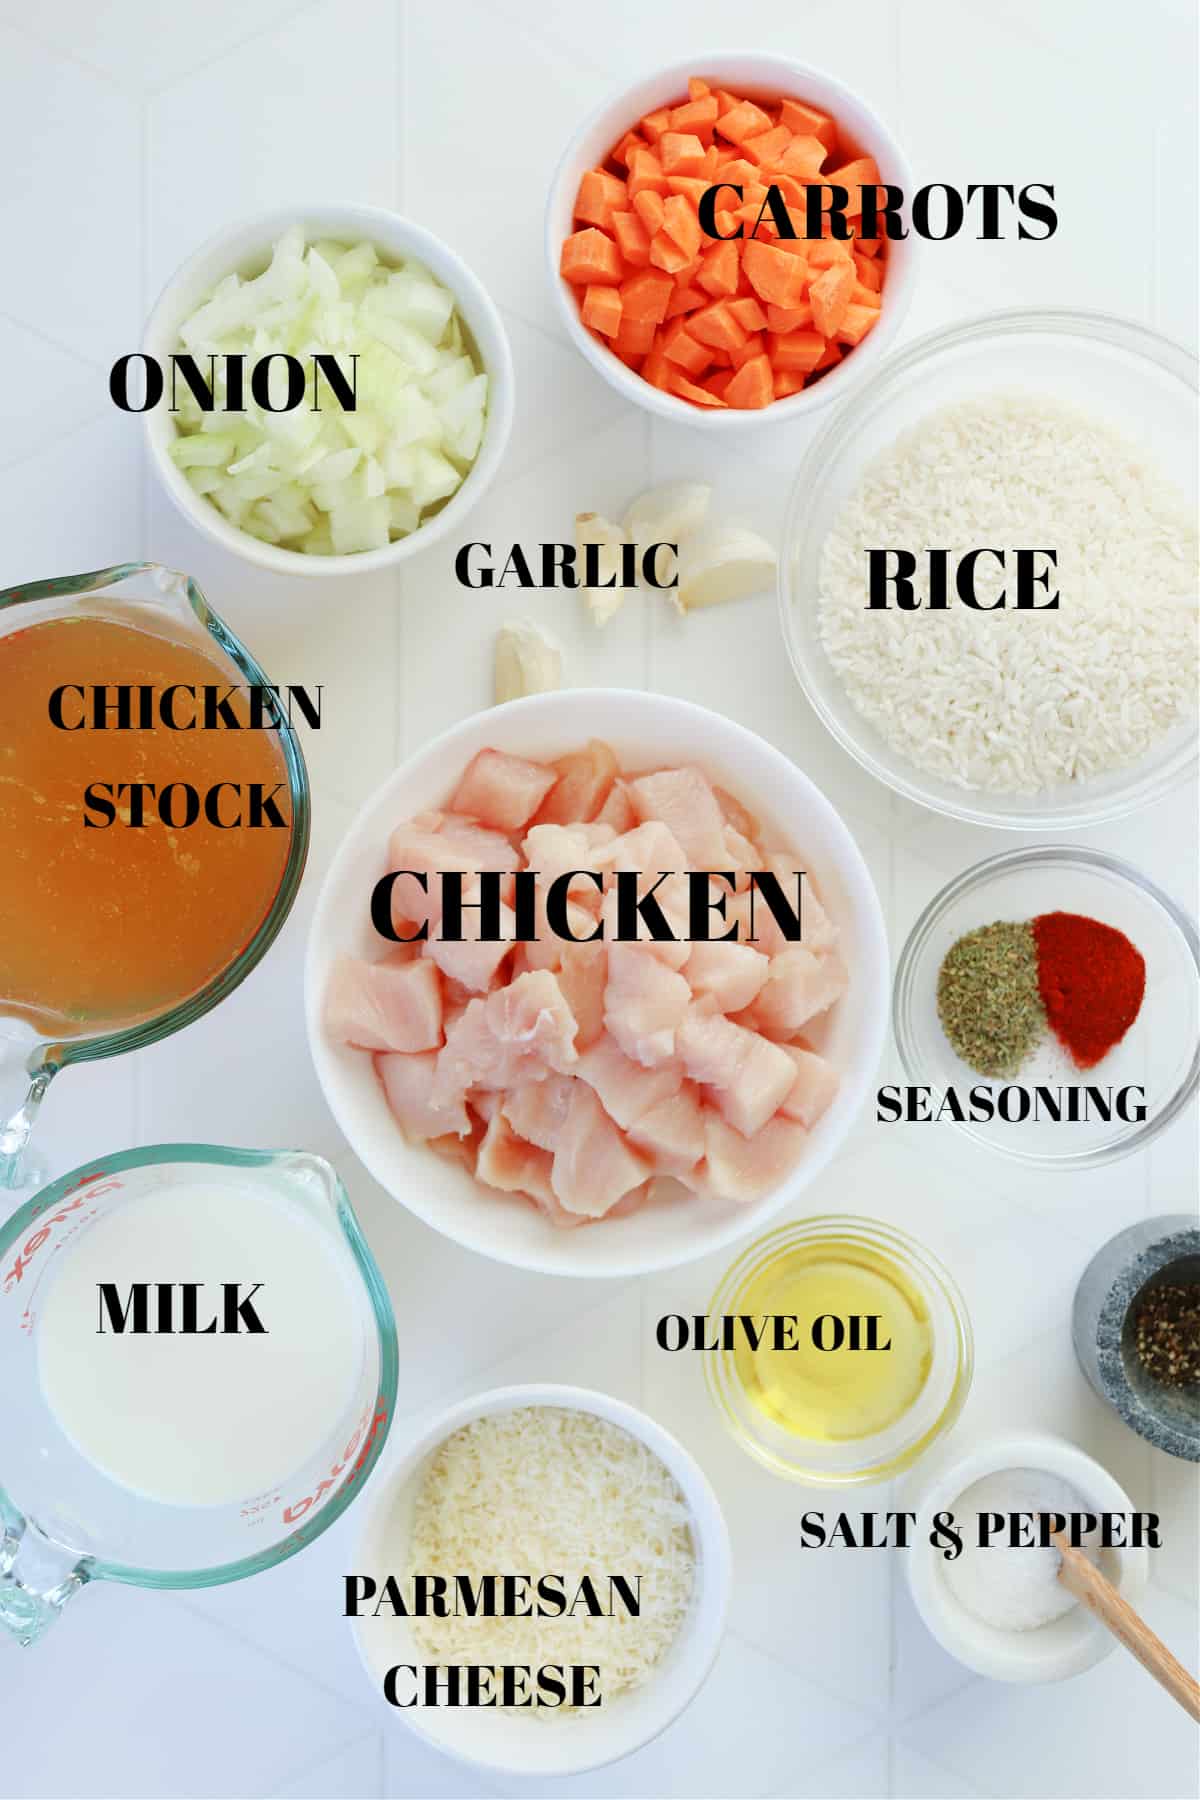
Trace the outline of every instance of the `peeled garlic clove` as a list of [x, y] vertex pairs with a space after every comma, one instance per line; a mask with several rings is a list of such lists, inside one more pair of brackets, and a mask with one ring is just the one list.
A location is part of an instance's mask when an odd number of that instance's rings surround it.
[[[603, 581], [613, 576], [615, 584], [621, 581], [621, 549], [627, 540], [621, 527], [599, 514], [587, 512], [575, 515], [575, 542], [581, 569], [584, 550], [590, 543], [601, 547], [597, 562], [598, 574]], [[580, 591], [596, 625], [601, 627], [619, 610], [624, 601], [625, 591], [620, 585], [609, 587], [582, 586]]]
[[680, 548], [679, 583], [672, 596], [678, 610], [684, 614], [702, 607], [749, 596], [770, 583], [777, 561], [774, 549], [756, 533], [740, 527], [712, 529], [691, 537]]
[[[672, 482], [648, 490], [631, 504], [623, 522], [628, 538], [642, 549], [656, 543], [678, 545], [702, 526], [707, 516], [712, 490], [708, 483]], [[664, 583], [672, 573], [670, 552], [660, 551], [655, 556], [655, 577]], [[639, 574], [643, 586], [649, 586]]]
[[531, 619], [517, 619], [506, 622], [497, 633], [494, 655], [494, 696], [496, 705], [527, 695], [560, 688], [562, 675], [562, 653], [558, 646], [550, 640]]

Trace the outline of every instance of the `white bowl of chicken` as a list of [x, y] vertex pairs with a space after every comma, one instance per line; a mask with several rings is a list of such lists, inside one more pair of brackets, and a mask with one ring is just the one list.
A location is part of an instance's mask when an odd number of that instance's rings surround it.
[[[467, 1247], [515, 1266], [591, 1277], [639, 1274], [702, 1257], [765, 1225], [827, 1165], [845, 1138], [874, 1078], [885, 1027], [890, 971], [880, 905], [862, 856], [838, 814], [800, 768], [741, 725], [686, 701], [650, 693], [596, 689], [535, 695], [472, 717], [421, 749], [367, 800], [334, 857], [316, 906], [306, 964], [306, 1021], [318, 1078], [343, 1134], [378, 1183], [426, 1222]], [[735, 940], [701, 943], [691, 908], [698, 889], [712, 940], [737, 927]], [[672, 937], [649, 942], [652, 888]], [[560, 905], [551, 930], [545, 904], [558, 878]], [[446, 875], [460, 877], [448, 915]]]

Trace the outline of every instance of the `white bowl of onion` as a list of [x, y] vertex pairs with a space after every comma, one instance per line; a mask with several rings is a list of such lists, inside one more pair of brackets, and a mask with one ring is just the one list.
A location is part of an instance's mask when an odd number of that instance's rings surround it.
[[[142, 347], [164, 370], [166, 391], [146, 416], [151, 460], [170, 497], [189, 520], [231, 552], [280, 574], [358, 575], [399, 563], [458, 526], [495, 476], [512, 426], [514, 383], [511, 353], [499, 311], [470, 269], [439, 238], [395, 214], [367, 206], [325, 205], [273, 212], [241, 222], [210, 239], [171, 277], [149, 317]], [[190, 349], [207, 378], [211, 351], [244, 351], [248, 411], [202, 413], [181, 378], [176, 383], [177, 411], [172, 411], [171, 354]], [[291, 352], [305, 365], [309, 387], [300, 408], [266, 413], [249, 396], [251, 363], [269, 350]], [[321, 411], [312, 405], [311, 350], [360, 351], [355, 411], [343, 412], [320, 376]], [[208, 326], [194, 319], [216, 297]], [[249, 284], [270, 269], [272, 279], [252, 292]]]

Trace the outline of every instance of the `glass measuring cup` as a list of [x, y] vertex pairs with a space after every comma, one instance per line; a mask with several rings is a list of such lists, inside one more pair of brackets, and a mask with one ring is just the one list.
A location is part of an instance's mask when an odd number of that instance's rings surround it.
[[[71, 1596], [92, 1580], [108, 1580], [157, 1589], [188, 1589], [240, 1580], [289, 1558], [331, 1525], [362, 1489], [382, 1450], [395, 1408], [397, 1369], [396, 1325], [385, 1285], [335, 1170], [316, 1155], [169, 1143], [99, 1158], [65, 1175], [20, 1208], [0, 1231], [0, 1391], [4, 1396], [4, 1428], [0, 1446], [0, 1625], [26, 1646], [39, 1640]], [[352, 1298], [359, 1366], [349, 1403], [300, 1467], [273, 1488], [221, 1505], [172, 1505], [146, 1497], [110, 1477], [76, 1448], [47, 1404], [39, 1378], [36, 1326], [52, 1280], [85, 1233], [129, 1203], [196, 1180], [207, 1171], [241, 1171], [321, 1232], [331, 1263], [331, 1282], [341, 1279]]]
[[[63, 1067], [144, 1047], [193, 1022], [226, 997], [256, 965], [276, 937], [295, 899], [306, 859], [310, 825], [309, 787], [300, 743], [290, 723], [281, 718], [276, 732], [288, 793], [290, 836], [279, 883], [258, 927], [227, 964], [194, 991], [148, 1015], [140, 1009], [122, 1024], [76, 1022], [70, 1033], [55, 1039], [49, 1029], [6, 1014], [4, 993], [0, 990], [0, 1064], [18, 1065], [23, 1102], [12, 1112], [11, 1099], [0, 1107], [0, 1189], [32, 1189], [45, 1178], [26, 1150], [39, 1106], [52, 1078]], [[228, 666], [230, 683], [265, 688], [269, 681], [256, 661], [213, 611], [191, 578], [150, 563], [131, 563], [85, 574], [29, 583], [0, 592], [0, 640], [25, 628], [64, 618], [93, 618], [135, 626], [181, 647], [202, 650]], [[113, 950], [129, 947], [120, 919], [113, 926]]]

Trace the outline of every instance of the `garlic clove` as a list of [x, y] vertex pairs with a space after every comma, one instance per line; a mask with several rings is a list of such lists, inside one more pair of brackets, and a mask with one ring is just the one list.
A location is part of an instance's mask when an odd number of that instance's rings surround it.
[[[621, 527], [598, 513], [586, 512], [575, 515], [575, 544], [581, 563], [584, 547], [591, 543], [601, 548], [597, 561], [599, 577], [606, 581], [611, 575], [618, 584], [621, 579], [621, 550], [627, 539]], [[602, 626], [621, 608], [626, 594], [621, 585], [610, 587], [582, 586], [580, 591], [596, 625]]]
[[[704, 525], [713, 491], [710, 484], [680, 481], [662, 484], [643, 493], [630, 505], [623, 522], [628, 538], [642, 549], [656, 543], [679, 545]], [[668, 580], [672, 572], [670, 552], [659, 551], [655, 559], [655, 576], [660, 583]]]
[[562, 651], [531, 619], [515, 619], [505, 623], [497, 633], [494, 652], [494, 697], [496, 705], [528, 695], [558, 689], [562, 681]]
[[773, 577], [777, 561], [775, 549], [756, 533], [741, 527], [714, 528], [688, 538], [680, 548], [679, 583], [672, 596], [677, 608], [682, 614], [718, 603], [747, 597], [768, 585]]

